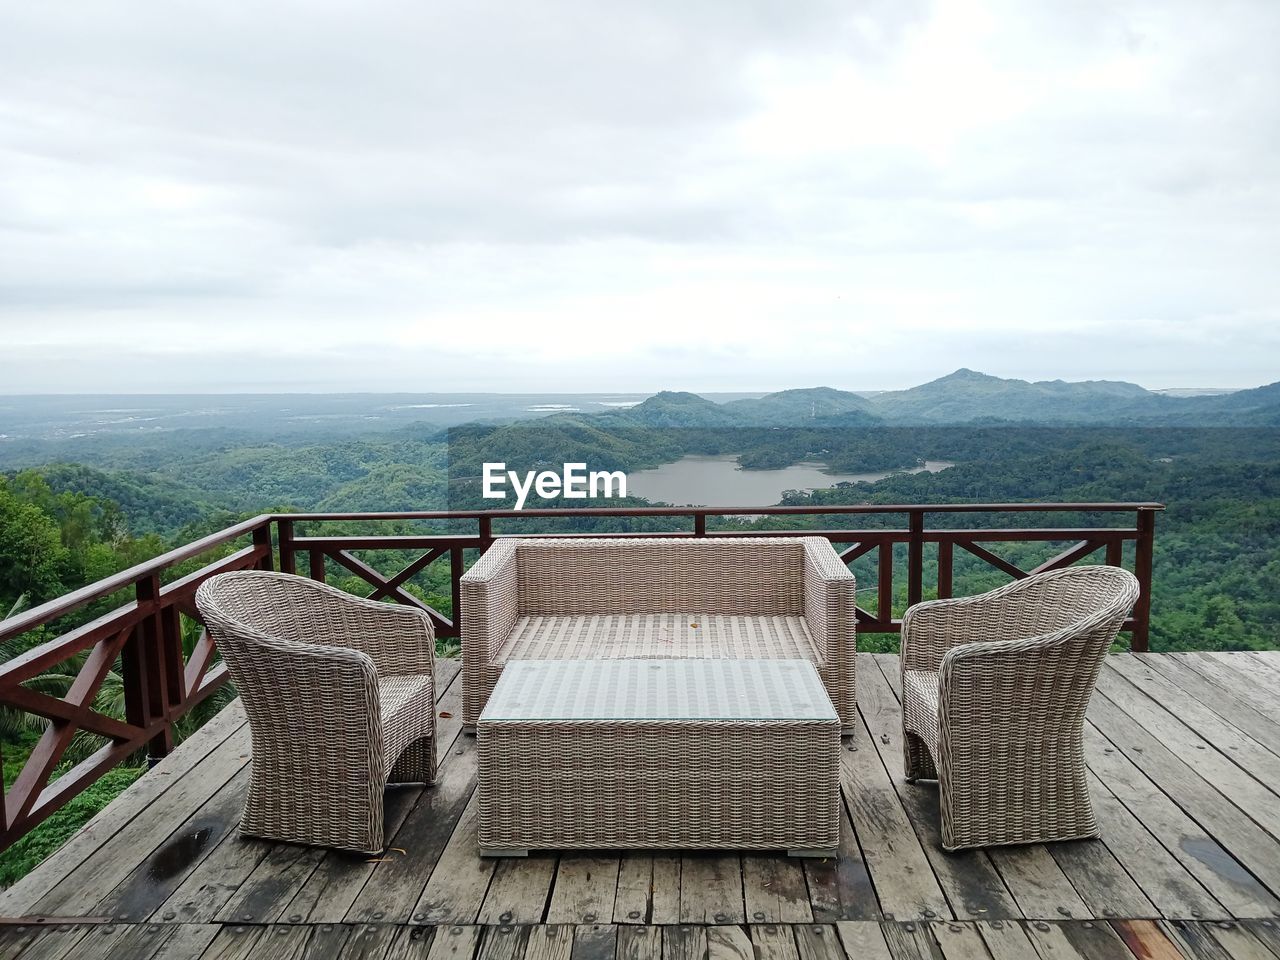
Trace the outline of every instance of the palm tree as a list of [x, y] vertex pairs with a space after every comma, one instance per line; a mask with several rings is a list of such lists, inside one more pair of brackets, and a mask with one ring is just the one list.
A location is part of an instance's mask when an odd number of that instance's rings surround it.
[[[180, 742], [190, 735], [238, 696], [233, 686], [229, 681], [204, 701], [193, 708], [174, 723], [174, 740]], [[181, 619], [182, 641], [184, 660], [189, 660], [204, 628], [202, 623], [183, 615]], [[219, 661], [221, 657], [215, 652], [211, 666]]]
[[[44, 729], [46, 723], [43, 719], [6, 705], [0, 705], [0, 736], [7, 740], [18, 740], [23, 733], [32, 732], [38, 733]], [[0, 644], [0, 661], [6, 662], [20, 652], [16, 638], [11, 638]], [[27, 594], [21, 594], [13, 603], [3, 619], [8, 619], [25, 609], [28, 604]], [[46, 693], [54, 692], [57, 688], [58, 684], [36, 684], [44, 678], [38, 677], [29, 682], [30, 688]]]
[[[91, 651], [86, 650], [24, 683], [28, 689], [54, 697], [65, 697]], [[47, 719], [7, 705], [0, 705], [0, 739], [18, 743], [44, 732], [48, 726]], [[174, 732], [176, 741], [182, 741], [235, 698], [234, 688], [228, 683], [177, 721]], [[126, 711], [123, 679], [115, 669], [105, 675], [94, 700], [95, 711], [123, 721]], [[62, 764], [73, 764], [86, 758], [106, 743], [106, 738], [83, 731], [77, 732], [63, 757]], [[203, 624], [183, 616], [182, 623], [184, 659], [189, 658], [203, 630]], [[26, 650], [17, 637], [0, 643], [0, 662], [6, 662]], [[25, 594], [14, 602], [3, 619], [14, 616], [28, 605]]]
[[[56, 667], [24, 682], [23, 686], [33, 691], [55, 697], [65, 697], [91, 651], [85, 650]], [[48, 726], [47, 719], [7, 705], [0, 705], [0, 737], [12, 741], [20, 741], [28, 734], [41, 734]], [[94, 702], [95, 710], [116, 719], [124, 719], [124, 688], [122, 678], [115, 670], [108, 672], [99, 689]], [[105, 743], [105, 738], [79, 730], [64, 755], [64, 761], [76, 762], [85, 758]], [[26, 650], [18, 636], [0, 642], [0, 662], [6, 662]], [[3, 619], [12, 617], [28, 605], [26, 594], [18, 597]]]

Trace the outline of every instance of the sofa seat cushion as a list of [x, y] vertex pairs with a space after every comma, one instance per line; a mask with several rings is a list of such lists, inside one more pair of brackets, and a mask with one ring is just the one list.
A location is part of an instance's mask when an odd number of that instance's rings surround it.
[[563, 615], [534, 615], [518, 618], [511, 635], [495, 657], [495, 664], [518, 660], [664, 658], [763, 659], [804, 659], [821, 662], [803, 616], [702, 614], [690, 613]]

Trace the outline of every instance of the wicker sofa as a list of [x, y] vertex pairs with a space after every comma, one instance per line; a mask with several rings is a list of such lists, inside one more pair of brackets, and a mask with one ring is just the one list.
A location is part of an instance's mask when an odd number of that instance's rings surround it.
[[515, 660], [658, 658], [807, 659], [815, 664], [846, 732], [851, 732], [855, 717], [855, 586], [853, 576], [828, 541], [819, 537], [787, 538], [510, 538], [499, 539], [461, 579], [464, 724], [473, 729], [505, 665]]
[[1125, 570], [1105, 565], [1068, 568], [1032, 576], [975, 597], [918, 603], [905, 613], [901, 636], [901, 669], [906, 779], [939, 779], [941, 791], [942, 841], [946, 849], [1065, 840], [1097, 836], [1083, 754], [1083, 721], [1102, 661], [1139, 594], [1138, 580]]
[[377, 853], [384, 847], [383, 789], [388, 782], [432, 783], [436, 772], [434, 685], [434, 630], [428, 617], [418, 610], [358, 598], [315, 581], [280, 573], [241, 570], [212, 577], [198, 588], [195, 600], [242, 699], [252, 735], [252, 772], [241, 824], [242, 833], [271, 839]]

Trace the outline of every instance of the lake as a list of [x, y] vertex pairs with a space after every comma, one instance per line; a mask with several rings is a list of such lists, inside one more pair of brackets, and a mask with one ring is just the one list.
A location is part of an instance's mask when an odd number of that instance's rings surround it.
[[739, 468], [736, 455], [689, 456], [654, 469], [631, 472], [628, 476], [628, 493], [654, 502], [661, 501], [681, 506], [731, 507], [772, 505], [778, 503], [786, 490], [808, 490], [829, 487], [841, 482], [876, 481], [898, 472], [936, 472], [954, 465], [950, 462], [929, 461], [909, 471], [895, 471], [849, 474], [824, 472], [824, 464], [808, 462], [797, 463], [782, 469], [746, 470]]

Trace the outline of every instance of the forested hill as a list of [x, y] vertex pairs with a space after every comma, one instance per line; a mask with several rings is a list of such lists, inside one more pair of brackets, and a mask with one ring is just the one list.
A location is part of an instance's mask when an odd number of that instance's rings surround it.
[[[235, 427], [108, 433], [58, 441], [0, 442], [0, 605], [38, 602], [244, 516], [279, 510], [347, 511], [437, 509], [451, 506], [450, 462], [501, 459], [516, 467], [584, 460], [596, 468], [634, 470], [693, 454], [735, 454], [745, 468], [772, 468], [816, 458], [845, 473], [899, 469], [927, 459], [956, 462], [954, 469], [793, 496], [793, 500], [836, 498], [841, 501], [1162, 500], [1170, 505], [1160, 522], [1156, 585], [1157, 635], [1166, 646], [1195, 647], [1206, 643], [1275, 646], [1280, 638], [1280, 541], [1280, 430], [1265, 426], [1160, 426], [1151, 411], [1178, 412], [1168, 423], [1190, 424], [1210, 412], [1225, 424], [1272, 423], [1280, 406], [1280, 384], [1218, 396], [1166, 397], [1130, 384], [1102, 381], [1074, 384], [1002, 380], [964, 370], [911, 390], [873, 396], [822, 387], [719, 400], [673, 391], [591, 413], [576, 410], [467, 428], [452, 438], [436, 424], [274, 437], [246, 423]], [[1111, 426], [1058, 421], [1055, 412], [1073, 409], [1083, 418], [1105, 409], [1146, 410], [1145, 418]], [[1010, 410], [1044, 417], [1044, 426], [1020, 425]], [[969, 416], [966, 427], [937, 421]]]
[[[1280, 647], [1280, 430], [1013, 429], [988, 428], [872, 429], [843, 453], [903, 460], [945, 452], [958, 465], [939, 473], [901, 474], [875, 483], [788, 494], [788, 503], [1156, 500], [1169, 504], [1158, 520], [1153, 637], [1159, 649]], [[174, 451], [172, 464], [151, 474], [56, 464], [0, 479], [0, 604], [42, 601], [252, 513], [287, 509], [348, 511], [425, 509], [446, 506], [445, 443], [433, 438], [380, 437], [301, 446], [257, 446], [215, 454]], [[725, 438], [776, 435], [797, 443], [792, 433], [681, 430], [675, 436]], [[540, 455], [555, 460], [570, 455], [544, 433], [528, 431]], [[974, 572], [969, 587], [993, 586], [996, 582]], [[1025, 517], [1009, 517], [999, 523], [1027, 522]], [[616, 456], [628, 455], [624, 445], [612, 448]]]

